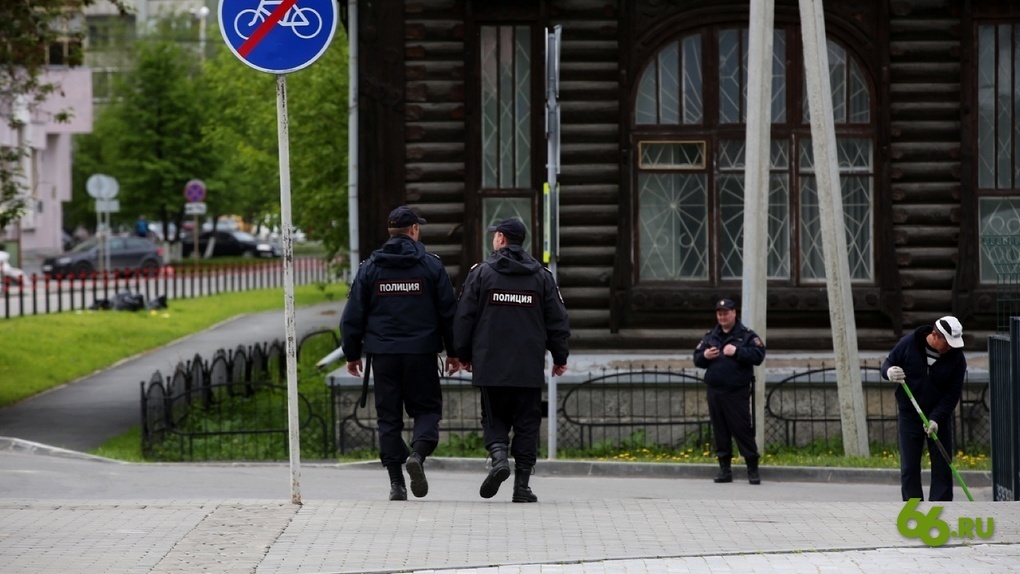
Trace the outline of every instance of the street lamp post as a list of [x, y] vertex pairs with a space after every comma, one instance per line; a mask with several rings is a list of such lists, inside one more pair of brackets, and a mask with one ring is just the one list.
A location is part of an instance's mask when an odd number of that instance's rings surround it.
[[198, 19], [199, 27], [199, 45], [200, 55], [203, 61], [206, 54], [205, 46], [206, 40], [207, 18], [211, 10], [204, 3], [202, 6], [192, 11], [193, 16]]

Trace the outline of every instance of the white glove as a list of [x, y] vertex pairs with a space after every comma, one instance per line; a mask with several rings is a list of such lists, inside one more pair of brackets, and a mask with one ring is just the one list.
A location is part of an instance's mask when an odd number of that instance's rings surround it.
[[892, 366], [886, 371], [887, 378], [891, 381], [895, 383], [900, 383], [906, 380], [905, 374], [902, 368], [897, 366]]
[[932, 436], [933, 434], [937, 434], [938, 429], [938, 425], [936, 421], [932, 419], [929, 419], [927, 426], [923, 427], [925, 431], [928, 436]]

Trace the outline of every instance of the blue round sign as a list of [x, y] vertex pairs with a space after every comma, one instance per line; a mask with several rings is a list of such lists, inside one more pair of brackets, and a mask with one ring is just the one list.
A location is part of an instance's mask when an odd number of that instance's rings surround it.
[[283, 74], [299, 70], [311, 64], [325, 52], [335, 32], [338, 18], [335, 0], [220, 0], [218, 12], [221, 35], [232, 52], [247, 65], [260, 71], [277, 74]]

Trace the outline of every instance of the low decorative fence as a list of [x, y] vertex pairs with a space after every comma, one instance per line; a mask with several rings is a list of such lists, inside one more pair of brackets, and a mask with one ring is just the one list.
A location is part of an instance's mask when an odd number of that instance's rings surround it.
[[[766, 404], [766, 444], [801, 447], [820, 438], [827, 440], [841, 437], [842, 433], [839, 411], [839, 401], [835, 368], [823, 366], [794, 373], [767, 387]], [[895, 398], [896, 385], [881, 378], [880, 363], [862, 366], [861, 374], [869, 442], [885, 445], [897, 445], [897, 414], [898, 404]], [[987, 449], [990, 438], [988, 390], [987, 381], [971, 383], [968, 377], [965, 382], [960, 404], [955, 411], [954, 444], [961, 451], [970, 448]]]
[[[646, 445], [678, 449], [712, 442], [705, 387], [699, 369], [675, 371], [639, 368], [635, 370], [602, 371], [553, 381], [558, 399], [555, 442], [548, 435], [548, 425], [542, 425], [542, 442], [558, 449], [584, 449], [600, 445]], [[804, 446], [817, 441], [842, 440], [835, 367], [822, 365], [771, 377], [766, 383], [765, 438], [767, 448]], [[364, 448], [376, 448], [374, 401], [370, 387], [365, 409], [358, 406], [362, 380], [343, 375], [330, 378], [337, 423], [334, 428], [339, 453]], [[894, 385], [879, 378], [879, 364], [862, 365], [862, 377], [870, 443], [896, 447], [897, 404]], [[990, 440], [988, 382], [966, 380], [963, 396], [955, 415], [954, 442], [957, 449], [987, 451]], [[441, 377], [444, 408], [441, 429], [444, 440], [458, 440], [466, 433], [481, 432], [479, 394], [466, 377]], [[404, 428], [413, 428], [408, 419]]]
[[710, 438], [708, 407], [705, 397], [705, 387], [698, 371], [653, 370], [603, 371], [578, 384], [558, 384], [557, 392], [563, 395], [559, 403], [557, 447], [567, 449], [584, 449], [598, 444], [665, 445], [679, 448], [685, 445], [701, 444]]
[[[149, 457], [165, 460], [210, 460], [211, 454], [226, 459], [284, 460], [288, 459], [284, 349], [277, 343], [217, 353], [208, 363], [197, 356], [166, 379], [157, 373], [142, 390], [143, 450]], [[604, 371], [553, 379], [557, 398], [555, 436], [549, 437], [549, 424], [542, 424], [542, 440], [552, 453], [559, 449], [649, 446], [679, 450], [705, 445], [713, 440], [704, 385], [699, 369], [675, 371], [637, 368], [632, 370]], [[299, 346], [300, 411], [302, 451], [306, 457], [326, 459], [359, 450], [378, 448], [373, 390], [370, 384], [365, 407], [360, 407], [363, 381], [342, 371], [324, 377], [314, 373], [314, 362], [337, 347], [337, 336], [325, 330], [304, 337]], [[835, 367], [822, 365], [770, 376], [766, 383], [765, 426], [766, 448], [801, 447], [821, 441], [833, 444], [842, 438]], [[463, 441], [481, 433], [479, 393], [467, 376], [440, 377], [444, 403], [440, 434], [445, 442]], [[954, 427], [955, 446], [965, 452], [987, 452], [990, 441], [988, 382], [966, 380]], [[862, 378], [870, 443], [895, 447], [897, 405], [892, 384], [879, 378], [879, 364], [862, 365]], [[254, 452], [244, 444], [258, 435], [278, 436], [269, 448], [261, 441], [263, 452]], [[408, 442], [412, 423], [405, 421]]]
[[[197, 354], [191, 361], [179, 363], [173, 373], [165, 378], [159, 371], [141, 385], [142, 452], [148, 459], [176, 461], [223, 460], [277, 460], [287, 458], [289, 449], [288, 392], [286, 382], [286, 349], [281, 341], [239, 348], [232, 351], [219, 350], [207, 361]], [[338, 341], [334, 331], [322, 330], [305, 335], [297, 345], [298, 381], [313, 382], [312, 392], [298, 392], [298, 412], [302, 453], [322, 459], [332, 457], [336, 449], [329, 422], [331, 407], [328, 394], [315, 370], [314, 362], [338, 346]]]

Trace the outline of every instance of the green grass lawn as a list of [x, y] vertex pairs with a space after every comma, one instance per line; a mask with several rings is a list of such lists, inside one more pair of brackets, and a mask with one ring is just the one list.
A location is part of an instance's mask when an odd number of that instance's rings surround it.
[[[284, 307], [283, 289], [266, 289], [191, 299], [170, 300], [166, 310], [130, 312], [81, 310], [54, 314], [12, 318], [0, 321], [0, 406], [5, 406], [110, 366], [119, 361], [200, 331], [237, 315], [279, 309]], [[343, 301], [348, 286], [340, 284], [299, 286], [295, 290], [295, 304], [300, 306], [332, 301]]]
[[[850, 457], [842, 455], [839, 449], [821, 451], [811, 448], [794, 449], [789, 447], [766, 450], [761, 462], [762, 466], [790, 466], [895, 469], [899, 468], [899, 454], [895, 447], [873, 445], [870, 457]], [[673, 450], [654, 447], [645, 447], [622, 449], [609, 449], [594, 452], [568, 451], [560, 454], [561, 458], [573, 458], [620, 462], [652, 462], [717, 464], [711, 444]], [[991, 461], [985, 453], [968, 454], [958, 450], [952, 461], [958, 470], [991, 470]], [[744, 464], [743, 460], [738, 456], [733, 459], [733, 464]], [[923, 466], [929, 464], [925, 459]]]
[[[887, 469], [899, 469], [899, 455], [893, 448], [874, 445], [870, 457], [846, 457], [835, 451], [823, 451], [810, 447], [799, 449], [782, 448], [766, 452], [761, 463], [763, 467], [778, 466]], [[690, 464], [717, 464], [710, 445], [672, 449], [653, 447], [616, 448], [605, 446], [598, 446], [582, 450], [561, 450], [558, 454], [559, 460], [583, 460], [619, 462]], [[109, 441], [90, 453], [100, 456], [133, 462], [145, 462], [140, 446], [141, 442], [140, 427], [135, 427], [130, 431]], [[480, 435], [472, 433], [465, 437], [445, 436], [433, 456], [485, 458], [486, 454]], [[954, 464], [958, 470], [990, 471], [992, 463], [985, 453], [967, 454], [961, 451], [954, 456]], [[368, 448], [337, 456], [339, 463], [378, 459], [378, 453]], [[739, 466], [745, 463], [739, 456], [732, 463]], [[546, 456], [544, 445], [540, 457]], [[922, 464], [927, 467], [930, 461], [924, 460]]]

